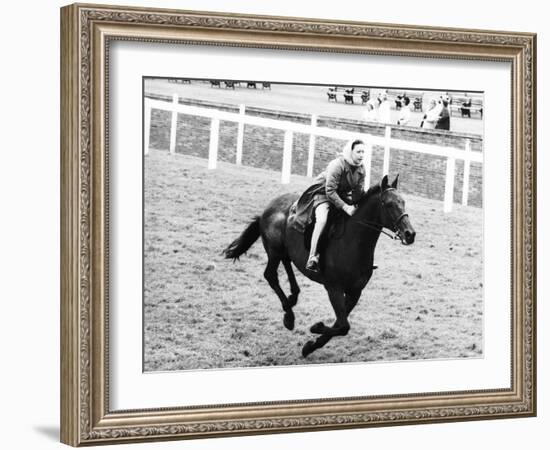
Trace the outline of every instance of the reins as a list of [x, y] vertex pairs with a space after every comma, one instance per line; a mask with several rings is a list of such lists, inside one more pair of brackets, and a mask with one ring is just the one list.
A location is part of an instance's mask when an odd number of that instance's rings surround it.
[[[373, 221], [364, 221], [357, 219], [355, 219], [352, 215], [351, 219], [358, 224], [373, 229], [386, 235], [392, 240], [396, 240], [400, 238], [398, 228], [399, 223], [404, 219], [402, 218], [408, 217], [408, 213], [402, 213], [394, 222], [392, 226], [391, 230], [394, 234], [393, 235], [385, 231], [384, 228], [386, 228], [384, 225]], [[382, 202], [381, 194], [380, 196], [381, 207], [384, 208], [384, 204]], [[383, 192], [391, 190], [395, 190], [395, 188], [390, 188]]]
[[[385, 226], [376, 222], [368, 221], [363, 221], [355, 219], [352, 216], [351, 220], [358, 224], [375, 230], [384, 234], [390, 238], [390, 239], [395, 240], [399, 239], [399, 235], [395, 232], [395, 228], [391, 230], [394, 234], [389, 233], [383, 229], [384, 227]], [[404, 214], [400, 216], [399, 220], [401, 219], [408, 214]]]

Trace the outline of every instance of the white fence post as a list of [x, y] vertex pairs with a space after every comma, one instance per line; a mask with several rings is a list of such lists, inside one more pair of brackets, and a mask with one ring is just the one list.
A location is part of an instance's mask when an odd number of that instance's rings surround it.
[[172, 100], [173, 105], [171, 121], [170, 140], [170, 154], [175, 154], [176, 143], [177, 121], [177, 116], [178, 114], [176, 106], [179, 104], [178, 94], [173, 94], [173, 102]]
[[454, 192], [455, 166], [455, 157], [447, 157], [446, 176], [444, 196], [444, 212], [447, 213], [452, 211]]
[[[313, 177], [315, 146], [316, 137], [314, 133], [310, 134], [309, 147], [308, 157], [307, 170], [307, 177]], [[311, 116], [311, 126], [316, 128], [317, 122], [317, 115], [313, 114]]]
[[372, 161], [372, 144], [368, 141], [365, 146], [366, 148], [364, 159], [363, 163], [365, 168], [365, 176], [364, 187], [367, 191], [370, 186], [370, 181]]
[[239, 114], [241, 119], [238, 123], [237, 147], [236, 154], [236, 165], [242, 165], [243, 146], [244, 136], [244, 125], [245, 105], [241, 104], [239, 107]]
[[284, 136], [284, 146], [283, 155], [282, 170], [281, 183], [286, 184], [290, 183], [291, 168], [292, 158], [292, 150], [293, 132], [287, 129]]
[[218, 148], [219, 138], [219, 128], [220, 120], [217, 118], [213, 118], [211, 122], [210, 138], [209, 147], [209, 154], [208, 169], [216, 169], [217, 165]]
[[463, 182], [462, 205], [466, 206], [468, 203], [469, 189], [470, 167], [470, 155], [471, 145], [470, 140], [466, 140], [465, 151], [464, 165]]
[[[312, 120], [312, 124], [302, 124], [294, 122], [264, 118], [231, 112], [180, 104], [175, 101], [175, 95], [173, 103], [145, 98], [145, 146], [144, 153], [149, 150], [147, 143], [150, 139], [150, 132], [152, 117], [152, 108], [172, 112], [172, 118], [177, 118], [177, 113], [209, 118], [211, 119], [210, 145], [208, 167], [212, 169], [217, 166], [217, 161], [219, 141], [219, 126], [221, 120], [277, 129], [285, 132], [282, 174], [282, 183], [289, 183], [291, 174], [293, 133], [320, 136], [343, 140], [357, 139], [358, 133], [350, 131], [321, 127]], [[464, 161], [464, 179], [462, 197], [462, 202], [467, 204], [469, 189], [469, 175], [471, 168], [471, 162], [483, 164], [483, 156], [481, 152], [471, 151], [471, 142], [467, 140], [465, 149], [413, 142], [391, 137], [391, 126], [385, 126], [384, 136], [374, 135], [367, 135], [368, 146], [364, 163], [367, 169], [370, 160], [372, 165], [372, 149], [374, 145], [384, 147], [383, 171], [386, 175], [389, 171], [390, 148], [400, 149], [421, 154], [447, 158], [447, 163], [444, 200], [444, 211], [451, 211], [453, 206], [456, 159]], [[177, 121], [173, 120], [171, 131], [171, 144], [175, 142], [175, 136]], [[370, 170], [368, 170], [365, 185], [370, 184]], [[313, 165], [308, 161], [308, 169]]]
[[391, 141], [391, 128], [390, 126], [386, 126], [385, 131], [385, 143], [384, 148], [383, 171], [383, 175], [385, 175], [389, 174], [390, 149]]
[[147, 154], [149, 153], [150, 141], [150, 134], [151, 120], [152, 110], [151, 106], [148, 101], [148, 99], [145, 99], [144, 124], [144, 153]]

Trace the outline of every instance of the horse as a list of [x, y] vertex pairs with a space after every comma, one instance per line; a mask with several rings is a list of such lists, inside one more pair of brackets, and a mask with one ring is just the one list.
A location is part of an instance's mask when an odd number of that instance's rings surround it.
[[[374, 253], [380, 234], [384, 233], [406, 245], [414, 244], [416, 233], [405, 210], [405, 203], [397, 189], [398, 175], [390, 185], [386, 174], [379, 183], [369, 188], [359, 199], [355, 213], [342, 219], [345, 231], [342, 235], [327, 239], [325, 230], [324, 243], [321, 247], [320, 269], [318, 273], [309, 271], [305, 268], [309, 253], [304, 235], [292, 226], [291, 207], [298, 198], [298, 194], [284, 194], [272, 200], [261, 215], [255, 216], [239, 237], [230, 244], [223, 252], [226, 258], [236, 260], [250, 248], [260, 236], [269, 260], [264, 272], [265, 278], [280, 300], [284, 314], [283, 325], [293, 331], [295, 319], [293, 308], [297, 303], [300, 290], [292, 267], [292, 263], [308, 278], [323, 285], [326, 290], [336, 318], [332, 326], [327, 326], [322, 322], [315, 323], [310, 329], [311, 333], [320, 335], [317, 339], [307, 341], [302, 348], [303, 357], [324, 346], [334, 337], [347, 335], [350, 329], [348, 318], [373, 274]], [[281, 261], [286, 271], [290, 286], [290, 296], [285, 295], [279, 283], [277, 271]], [[389, 229], [395, 235], [385, 232], [384, 228]]]

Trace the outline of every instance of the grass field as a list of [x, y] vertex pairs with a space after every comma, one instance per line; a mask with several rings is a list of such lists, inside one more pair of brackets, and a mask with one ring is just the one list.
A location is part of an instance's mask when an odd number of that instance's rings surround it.
[[[260, 240], [236, 263], [223, 259], [221, 252], [244, 228], [253, 216], [260, 213], [271, 198], [285, 192], [300, 192], [311, 182], [307, 178], [293, 177], [290, 185], [280, 185], [280, 173], [222, 163], [213, 171], [207, 170], [207, 160], [152, 150], [145, 158], [144, 265], [144, 369], [148, 371], [398, 360], [479, 357], [483, 355], [482, 209], [455, 205], [452, 213], [443, 214], [441, 202], [410, 196], [405, 197], [411, 221], [417, 232], [415, 245], [407, 247], [381, 236], [376, 252], [375, 262], [379, 267], [350, 317], [351, 330], [347, 337], [336, 337], [328, 344], [305, 359], [301, 357], [301, 347], [311, 336], [309, 327], [320, 320], [332, 323], [334, 315], [324, 289], [301, 275], [297, 275], [302, 292], [295, 308], [296, 326], [292, 332], [284, 328], [279, 300], [263, 278], [266, 257]], [[279, 272], [283, 289], [289, 291], [282, 266]]]

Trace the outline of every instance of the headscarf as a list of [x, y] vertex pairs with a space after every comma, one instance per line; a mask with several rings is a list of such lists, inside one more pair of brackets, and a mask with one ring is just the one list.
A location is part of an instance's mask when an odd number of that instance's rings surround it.
[[351, 155], [352, 155], [352, 144], [357, 140], [355, 139], [347, 142], [344, 146], [342, 151], [342, 155], [346, 162], [348, 162], [351, 166], [356, 167], [360, 167], [363, 163], [361, 162], [358, 164], [354, 162]]

